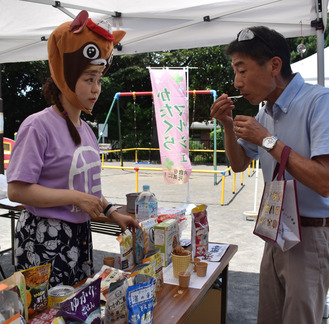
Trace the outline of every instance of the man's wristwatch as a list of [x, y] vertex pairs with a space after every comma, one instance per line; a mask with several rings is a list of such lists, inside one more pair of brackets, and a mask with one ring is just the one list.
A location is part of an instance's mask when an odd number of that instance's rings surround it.
[[269, 151], [274, 148], [275, 144], [277, 143], [278, 139], [276, 136], [271, 136], [269, 137], [265, 137], [262, 142], [262, 147], [267, 151]]

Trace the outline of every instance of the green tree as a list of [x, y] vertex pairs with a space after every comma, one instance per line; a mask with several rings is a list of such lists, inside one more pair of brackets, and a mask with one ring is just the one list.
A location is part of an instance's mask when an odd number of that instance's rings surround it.
[[14, 133], [17, 132], [19, 126], [25, 118], [35, 112], [40, 110], [46, 106], [46, 103], [42, 96], [42, 85], [49, 74], [48, 66], [47, 62], [41, 61], [36, 62], [31, 62], [3, 64], [1, 69], [2, 77], [2, 88], [4, 107], [4, 136], [11, 138], [14, 138]]

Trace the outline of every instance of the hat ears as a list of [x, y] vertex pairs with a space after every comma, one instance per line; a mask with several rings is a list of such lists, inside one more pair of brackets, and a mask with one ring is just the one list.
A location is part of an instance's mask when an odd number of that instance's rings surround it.
[[[74, 30], [75, 28], [74, 33], [79, 33], [83, 29], [86, 24], [88, 20], [89, 16], [88, 12], [86, 10], [82, 10], [76, 17], [70, 26], [70, 31]], [[113, 31], [112, 33], [114, 37], [113, 45], [115, 46], [116, 45], [120, 42], [127, 32], [119, 30], [117, 31]]]
[[117, 30], [119, 31], [113, 31], [114, 39], [113, 43], [114, 45], [114, 46], [118, 44], [122, 39], [125, 36], [126, 32], [121, 30]]

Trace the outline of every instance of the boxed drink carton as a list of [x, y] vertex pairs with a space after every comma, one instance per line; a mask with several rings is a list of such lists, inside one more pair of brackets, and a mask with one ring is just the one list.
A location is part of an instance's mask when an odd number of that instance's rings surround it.
[[170, 264], [172, 260], [171, 253], [176, 246], [179, 245], [179, 238], [178, 219], [168, 219], [154, 226], [154, 248], [159, 249], [162, 257], [163, 265], [165, 267]]

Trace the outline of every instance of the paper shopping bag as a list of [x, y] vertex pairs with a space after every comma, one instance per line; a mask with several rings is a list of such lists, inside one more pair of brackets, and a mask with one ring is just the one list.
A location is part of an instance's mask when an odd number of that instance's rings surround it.
[[254, 234], [284, 251], [288, 250], [297, 244], [301, 241], [301, 232], [296, 187], [296, 180], [281, 180], [288, 157], [290, 151], [290, 147], [285, 148], [282, 154], [281, 163], [277, 165], [273, 175], [273, 179], [278, 173], [277, 181], [267, 182], [265, 185], [261, 202], [257, 219], [254, 230]]

